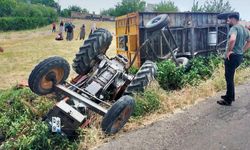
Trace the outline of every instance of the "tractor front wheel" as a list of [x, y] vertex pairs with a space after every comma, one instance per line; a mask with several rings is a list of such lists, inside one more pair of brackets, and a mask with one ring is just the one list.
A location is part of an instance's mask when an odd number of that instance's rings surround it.
[[54, 85], [63, 83], [67, 78], [69, 76], [70, 68], [70, 67], [67, 61], [64, 59], [60, 57], [54, 56], [56, 57], [51, 57], [44, 60], [37, 65], [32, 71], [29, 77], [28, 83], [31, 90], [35, 93], [39, 95], [45, 95], [54, 92]]
[[102, 130], [107, 134], [114, 134], [118, 132], [126, 123], [132, 114], [134, 110], [135, 102], [133, 98], [130, 96], [127, 95], [123, 96], [115, 102], [104, 117], [102, 121], [101, 126]]

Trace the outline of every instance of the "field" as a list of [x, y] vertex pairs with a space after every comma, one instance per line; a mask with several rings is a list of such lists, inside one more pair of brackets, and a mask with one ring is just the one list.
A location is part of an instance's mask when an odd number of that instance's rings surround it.
[[[73, 20], [73, 24], [76, 26], [74, 34], [75, 38], [71, 41], [62, 40], [64, 41], [56, 41], [55, 37], [57, 33], [51, 33], [51, 26], [47, 26], [42, 28], [32, 30], [13, 32], [0, 32], [0, 47], [4, 47], [4, 53], [0, 53], [0, 89], [6, 89], [13, 86], [22, 81], [26, 81], [31, 71], [37, 63], [50, 56], [55, 56], [55, 55], [64, 57], [71, 65], [74, 58], [80, 47], [84, 41], [76, 40], [76, 36], [79, 35], [80, 30], [80, 26], [84, 23], [86, 27], [86, 34], [85, 39], [87, 38], [90, 31], [90, 28], [93, 21], [85, 20]], [[114, 35], [115, 29], [115, 22], [103, 22], [95, 21], [98, 28], [103, 28], [107, 29]], [[113, 35], [113, 40], [111, 45], [107, 53], [108, 56], [115, 56], [115, 37]], [[71, 72], [71, 77], [75, 75], [73, 69]], [[64, 32], [64, 37], [66, 35]]]

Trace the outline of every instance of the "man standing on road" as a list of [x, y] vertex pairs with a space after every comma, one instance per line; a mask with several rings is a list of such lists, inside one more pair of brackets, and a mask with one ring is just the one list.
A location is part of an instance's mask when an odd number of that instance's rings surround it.
[[239, 24], [239, 13], [233, 13], [229, 15], [227, 22], [230, 26], [232, 26], [228, 34], [228, 38], [226, 50], [225, 55], [225, 59], [224, 63], [225, 67], [225, 75], [227, 91], [226, 90], [226, 95], [220, 97], [224, 100], [217, 101], [218, 104], [223, 105], [230, 106], [231, 104], [235, 99], [235, 98], [234, 76], [236, 68], [240, 65], [243, 60], [243, 54], [249, 47], [250, 49], [250, 34], [248, 30], [243, 26]]

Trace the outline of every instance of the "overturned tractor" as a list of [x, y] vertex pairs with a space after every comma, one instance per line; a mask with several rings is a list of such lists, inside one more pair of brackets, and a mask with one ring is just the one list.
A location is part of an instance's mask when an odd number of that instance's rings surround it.
[[35, 93], [39, 95], [45, 95], [53, 93], [57, 95], [60, 99], [56, 105], [49, 111], [43, 119], [45, 121], [51, 126], [53, 132], [59, 132], [69, 137], [76, 136], [76, 130], [80, 127], [85, 127], [89, 122], [94, 112], [103, 116], [101, 127], [104, 132], [108, 134], [113, 134], [119, 131], [126, 123], [132, 114], [134, 109], [135, 104], [132, 93], [139, 91], [143, 91], [150, 81], [154, 79], [157, 69], [156, 65], [151, 61], [146, 61], [140, 68], [136, 75], [132, 75], [128, 73], [128, 60], [121, 55], [118, 55], [113, 58], [108, 58], [105, 54], [112, 40], [112, 36], [109, 31], [103, 29], [99, 29], [89, 36], [89, 39], [85, 40], [84, 44], [76, 55], [72, 66], [74, 71], [79, 75], [69, 82], [66, 81], [70, 72], [70, 65], [65, 59], [57, 56], [48, 58], [39, 63], [32, 71], [29, 77], [29, 88]]

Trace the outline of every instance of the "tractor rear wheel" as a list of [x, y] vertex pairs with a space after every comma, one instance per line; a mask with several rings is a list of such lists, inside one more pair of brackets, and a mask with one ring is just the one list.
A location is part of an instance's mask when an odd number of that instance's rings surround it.
[[80, 48], [79, 52], [77, 53], [72, 65], [72, 66], [76, 73], [80, 74], [81, 75], [87, 75], [94, 65], [100, 61], [98, 57], [98, 55], [105, 54], [106, 52], [106, 51], [111, 43], [112, 39], [112, 37], [109, 31], [100, 28], [100, 29], [95, 30], [89, 37], [89, 39], [85, 40], [84, 45], [81, 47]]
[[131, 82], [127, 87], [125, 91], [125, 94], [132, 94], [134, 92], [143, 92], [146, 87], [147, 85], [148, 87], [149, 82], [153, 80], [156, 76], [157, 72], [157, 67], [155, 63], [151, 61], [147, 60], [147, 62], [146, 60], [142, 66], [141, 66], [139, 70], [136, 74], [134, 78]]
[[127, 95], [123, 96], [115, 102], [105, 115], [102, 121], [101, 126], [102, 130], [107, 134], [114, 134], [118, 132], [126, 123], [132, 114], [134, 110], [135, 102], [133, 98], [130, 96]]
[[31, 90], [35, 93], [39, 95], [45, 95], [54, 92], [54, 87], [56, 84], [60, 84], [62, 83], [68, 78], [70, 70], [70, 67], [67, 61], [63, 58], [55, 56], [56, 57], [51, 57], [44, 60], [37, 65], [32, 71], [29, 77], [28, 83]]

